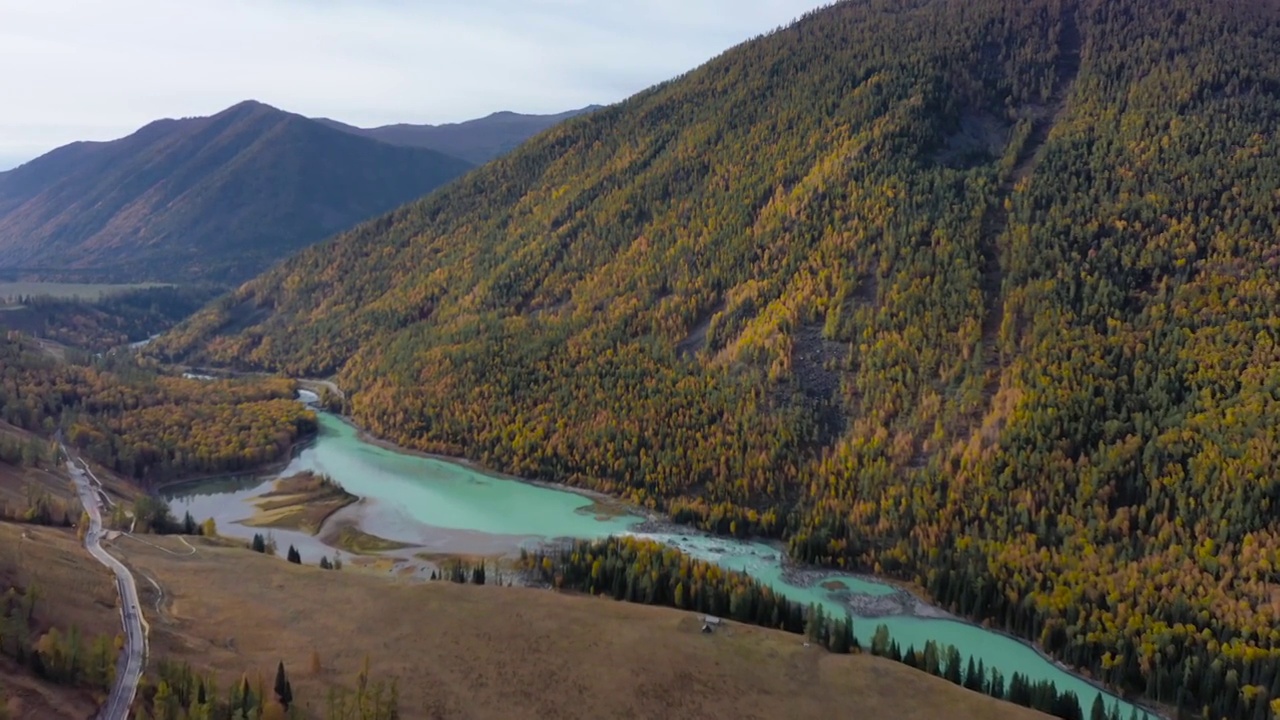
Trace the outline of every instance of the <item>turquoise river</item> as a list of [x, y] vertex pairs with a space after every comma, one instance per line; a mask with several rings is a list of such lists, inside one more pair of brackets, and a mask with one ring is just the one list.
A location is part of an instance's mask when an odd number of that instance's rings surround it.
[[[315, 441], [305, 446], [278, 476], [309, 470], [329, 475], [362, 500], [331, 517], [325, 526], [352, 524], [369, 533], [405, 544], [406, 550], [387, 554], [411, 566], [413, 557], [456, 554], [509, 555], [524, 546], [554, 538], [592, 538], [635, 533], [645, 518], [622, 510], [602, 511], [599, 503], [586, 495], [494, 475], [464, 463], [399, 452], [364, 441], [355, 428], [333, 415], [319, 412], [320, 431]], [[645, 534], [702, 559], [745, 572], [796, 602], [821, 604], [828, 612], [853, 614], [858, 639], [867, 645], [878, 624], [885, 624], [902, 647], [922, 648], [926, 640], [952, 646], [1010, 677], [1015, 671], [1034, 680], [1051, 680], [1059, 689], [1075, 691], [1086, 714], [1100, 691], [1096, 687], [1056, 665], [1029, 646], [1004, 635], [953, 618], [923, 603], [879, 617], [861, 617], [856, 609], [875, 605], [875, 598], [902, 597], [901, 591], [867, 576], [838, 573], [808, 574], [803, 586], [784, 577], [782, 553], [772, 545], [701, 535], [691, 531]], [[205, 481], [171, 488], [165, 497], [178, 517], [188, 511], [198, 520], [213, 516], [221, 534], [248, 538], [259, 531], [239, 523], [253, 515], [252, 498], [266, 491], [275, 476]], [[271, 532], [281, 547], [291, 544], [301, 550], [305, 562], [317, 562], [321, 554], [333, 555], [334, 550], [319, 539], [298, 532], [275, 530]], [[1119, 704], [1122, 717], [1156, 717], [1109, 694], [1103, 695], [1108, 705]], [[845, 587], [841, 595], [822, 586]]]

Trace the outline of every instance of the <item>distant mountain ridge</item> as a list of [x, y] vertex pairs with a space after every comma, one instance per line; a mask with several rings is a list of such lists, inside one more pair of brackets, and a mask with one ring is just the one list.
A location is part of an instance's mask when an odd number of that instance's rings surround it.
[[392, 145], [328, 127], [324, 124], [250, 100], [209, 117], [157, 120], [121, 140], [72, 143], [0, 175], [0, 271], [22, 270], [103, 281], [153, 280], [239, 282], [261, 272], [276, 260], [364, 220], [423, 195], [470, 169], [471, 163], [430, 149]]
[[464, 122], [435, 125], [396, 124], [370, 128], [361, 128], [326, 118], [315, 119], [330, 127], [395, 145], [413, 147], [424, 147], [455, 156], [476, 164], [483, 164], [514, 149], [526, 140], [566, 120], [601, 109], [601, 105], [591, 105], [586, 107], [557, 114], [544, 115], [524, 114], [506, 111], [494, 113], [485, 117]]

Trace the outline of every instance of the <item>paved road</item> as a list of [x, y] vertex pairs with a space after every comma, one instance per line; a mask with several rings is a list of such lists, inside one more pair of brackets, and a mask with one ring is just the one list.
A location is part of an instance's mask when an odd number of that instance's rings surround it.
[[100, 498], [102, 491], [85, 467], [81, 466], [63, 444], [62, 449], [68, 459], [67, 466], [91, 522], [84, 539], [85, 547], [98, 561], [112, 570], [115, 575], [118, 592], [121, 599], [122, 618], [125, 634], [125, 644], [117, 666], [116, 678], [109, 697], [97, 716], [101, 720], [127, 720], [145, 663], [146, 643], [142, 625], [142, 617], [135, 579], [129, 570], [101, 547], [100, 541], [104, 534], [101, 518]]

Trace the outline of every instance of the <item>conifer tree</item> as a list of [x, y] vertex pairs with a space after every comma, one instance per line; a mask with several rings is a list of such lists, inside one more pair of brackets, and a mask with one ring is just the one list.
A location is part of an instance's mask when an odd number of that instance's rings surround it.
[[287, 678], [286, 672], [282, 660], [278, 665], [274, 686], [275, 695], [279, 702], [286, 710], [289, 708], [293, 698], [291, 686]]

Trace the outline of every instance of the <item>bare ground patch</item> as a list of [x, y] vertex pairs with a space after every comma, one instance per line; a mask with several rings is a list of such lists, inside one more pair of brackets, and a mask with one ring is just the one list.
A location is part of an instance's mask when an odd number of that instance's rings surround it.
[[706, 346], [707, 338], [711, 322], [715, 315], [723, 311], [726, 306], [723, 300], [712, 307], [696, 321], [686, 336], [676, 346], [677, 353], [683, 357], [691, 357], [696, 355]]

